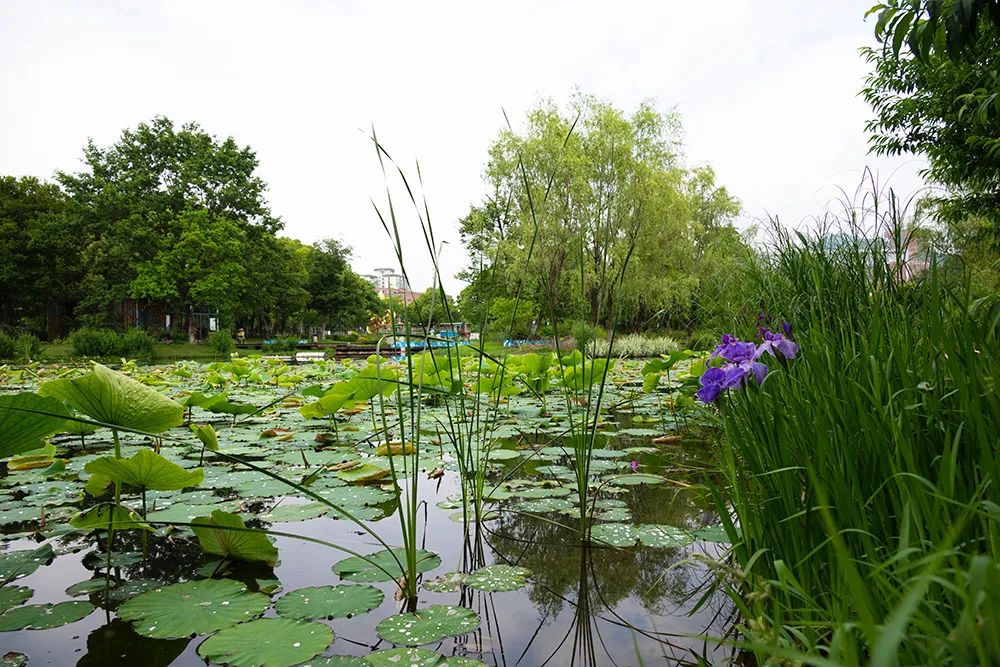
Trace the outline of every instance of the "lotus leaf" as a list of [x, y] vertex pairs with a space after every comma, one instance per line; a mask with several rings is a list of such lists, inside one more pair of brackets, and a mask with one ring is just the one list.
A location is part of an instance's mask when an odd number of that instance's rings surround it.
[[[406, 554], [405, 550], [400, 548], [390, 550], [383, 550], [370, 554], [366, 557], [375, 564], [356, 556], [349, 557], [334, 564], [333, 571], [343, 579], [361, 582], [380, 582], [395, 581], [405, 574]], [[430, 552], [420, 549], [416, 553], [416, 569], [418, 573], [433, 570], [441, 565], [440, 557]]]
[[6, 586], [0, 588], [0, 614], [27, 601], [33, 594], [33, 589], [22, 586]]
[[44, 544], [36, 549], [10, 552], [0, 554], [0, 583], [6, 583], [15, 579], [26, 576], [34, 572], [38, 567], [51, 561], [55, 554], [50, 544]]
[[205, 476], [201, 469], [187, 470], [170, 461], [161, 455], [149, 449], [142, 449], [130, 458], [103, 457], [90, 462], [84, 466], [85, 470], [93, 474], [98, 474], [114, 482], [118, 482], [143, 489], [166, 491], [176, 490], [199, 485]]
[[12, 609], [0, 616], [0, 632], [14, 631], [23, 629], [40, 630], [58, 627], [79, 621], [92, 613], [95, 608], [90, 602], [78, 601], [68, 601], [55, 604], [44, 604], [23, 606]]
[[61, 401], [31, 393], [21, 393], [0, 396], [0, 459], [36, 449], [43, 445], [42, 438], [66, 429], [69, 422], [63, 417], [69, 417], [70, 413]]
[[125, 620], [132, 621], [137, 632], [142, 635], [155, 638], [179, 638], [199, 634], [207, 634], [252, 619], [262, 613], [271, 604], [268, 595], [248, 592], [242, 583], [228, 579], [208, 579], [169, 585], [143, 593], [125, 602], [117, 611], [118, 616]]
[[214, 510], [210, 516], [197, 517], [191, 523], [200, 525], [192, 527], [203, 549], [207, 553], [253, 562], [262, 562], [272, 567], [277, 564], [278, 551], [264, 533], [247, 529], [242, 518], [237, 515], [219, 510]]
[[445, 637], [462, 635], [471, 632], [479, 627], [480, 621], [475, 612], [464, 607], [448, 605], [433, 605], [427, 608], [410, 613], [400, 614], [383, 619], [376, 628], [378, 635], [384, 639], [400, 645], [415, 645], [426, 644], [438, 641]]
[[328, 618], [346, 618], [371, 611], [381, 605], [384, 595], [382, 591], [370, 585], [362, 584], [354, 585], [343, 584], [335, 586], [327, 586], [300, 588], [289, 592], [276, 602], [276, 610], [281, 617], [302, 620]]
[[153, 531], [152, 527], [147, 523], [135, 512], [125, 507], [108, 503], [102, 503], [76, 515], [69, 521], [72, 526], [83, 531], [106, 530], [112, 525], [118, 530], [126, 530], [139, 529]]
[[323, 652], [334, 641], [334, 633], [328, 626], [315, 622], [307, 622], [278, 618], [263, 618], [226, 628], [209, 638], [198, 647], [198, 653], [205, 659], [234, 667], [290, 667], [301, 663]]
[[149, 432], [159, 433], [181, 424], [183, 420], [183, 407], [155, 390], [121, 373], [112, 370], [100, 364], [94, 364], [93, 372], [77, 378], [53, 380], [42, 385], [38, 393], [62, 400], [80, 412], [98, 421], [115, 426]]
[[526, 585], [526, 578], [530, 573], [530, 569], [502, 564], [497, 564], [481, 568], [467, 575], [466, 584], [470, 587], [485, 591], [498, 592], [516, 590]]

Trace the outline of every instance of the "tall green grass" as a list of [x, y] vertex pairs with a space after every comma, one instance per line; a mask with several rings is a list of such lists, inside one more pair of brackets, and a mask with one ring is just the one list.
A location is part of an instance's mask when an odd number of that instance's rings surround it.
[[[976, 296], [962, 280], [946, 280], [935, 264], [912, 279], [902, 269], [906, 214], [893, 200], [887, 208], [850, 209], [840, 228], [809, 236], [779, 231], [751, 274], [756, 294], [767, 315], [793, 323], [800, 357], [773, 369], [763, 386], [732, 394], [722, 407], [726, 435], [722, 449], [731, 502], [742, 535], [733, 552], [744, 576], [733, 596], [743, 615], [746, 642], [761, 658], [819, 664], [926, 665], [983, 665], [1000, 663], [1000, 489], [996, 482], [1000, 436], [1000, 349], [997, 332], [997, 295]], [[744, 335], [751, 332], [755, 323], [746, 321]]]

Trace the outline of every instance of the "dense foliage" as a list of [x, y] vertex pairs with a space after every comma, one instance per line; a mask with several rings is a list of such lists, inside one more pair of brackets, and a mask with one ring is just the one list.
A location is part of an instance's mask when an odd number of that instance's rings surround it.
[[541, 319], [585, 320], [594, 325], [635, 327], [682, 327], [712, 315], [702, 306], [717, 303], [712, 294], [735, 277], [745, 245], [731, 223], [740, 208], [736, 200], [717, 184], [710, 167], [685, 168], [680, 156], [679, 120], [673, 113], [662, 114], [645, 102], [630, 115], [590, 96], [576, 95], [567, 114], [549, 100], [528, 113], [523, 131], [504, 130], [491, 147], [485, 173], [491, 195], [461, 221], [461, 234], [473, 261], [463, 276], [472, 284], [458, 297], [461, 310], [473, 323], [492, 322], [495, 328], [511, 327], [513, 334], [529, 334]]
[[190, 123], [177, 129], [170, 120], [160, 117], [124, 132], [116, 144], [103, 149], [91, 142], [84, 148], [84, 171], [58, 174], [58, 184], [44, 183], [30, 177], [0, 179], [0, 229], [6, 242], [0, 248], [0, 325], [22, 328], [53, 337], [62, 336], [71, 317], [79, 324], [123, 328], [138, 326], [156, 331], [167, 325], [196, 337], [196, 312], [219, 319], [221, 326], [266, 334], [286, 330], [362, 327], [379, 303], [372, 287], [349, 268], [350, 249], [332, 239], [312, 245], [277, 236], [282, 221], [272, 215], [264, 195], [267, 186], [256, 173], [258, 161], [254, 152], [231, 139], [219, 140]]

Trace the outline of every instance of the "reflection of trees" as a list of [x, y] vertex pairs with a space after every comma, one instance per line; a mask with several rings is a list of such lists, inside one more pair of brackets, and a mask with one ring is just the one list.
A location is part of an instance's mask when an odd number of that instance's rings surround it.
[[[528, 596], [543, 614], [555, 615], [560, 612], [566, 599], [572, 599], [580, 581], [580, 541], [578, 532], [527, 516], [505, 513], [498, 521], [489, 540], [499, 562], [509, 562], [532, 570], [533, 584]], [[638, 598], [648, 612], [658, 613], [666, 601], [678, 603], [686, 596], [692, 566], [677, 563], [685, 556], [680, 549], [637, 549], [621, 550], [594, 546], [589, 550], [594, 583], [609, 607], [631, 596]], [[666, 568], [677, 565], [668, 572]]]

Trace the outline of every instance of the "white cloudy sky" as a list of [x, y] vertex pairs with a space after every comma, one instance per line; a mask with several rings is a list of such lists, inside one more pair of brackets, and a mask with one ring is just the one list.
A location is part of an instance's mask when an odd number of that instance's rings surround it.
[[[487, 148], [502, 126], [504, 108], [515, 122], [544, 95], [565, 101], [576, 86], [629, 110], [644, 98], [654, 98], [663, 110], [675, 106], [683, 118], [687, 162], [713, 164], [720, 181], [743, 201], [747, 221], [771, 212], [792, 223], [823, 208], [843, 188], [854, 190], [866, 164], [900, 192], [911, 193], [920, 186], [915, 158], [878, 159], [868, 155], [863, 125], [870, 112], [857, 94], [867, 70], [857, 48], [871, 41], [872, 24], [862, 17], [874, 0], [717, 0], [713, 2], [374, 2], [352, 1], [212, 2], [129, 0], [94, 2], [1, 0], [0, 9], [0, 174], [50, 176], [58, 169], [77, 170], [87, 137], [106, 146], [124, 129], [162, 113], [177, 122], [195, 121], [214, 135], [229, 135], [257, 150], [272, 209], [285, 220], [285, 234], [307, 241], [336, 236], [354, 247], [358, 272], [391, 264], [392, 254], [369, 200], [383, 195], [379, 168], [366, 134], [372, 125], [398, 160], [420, 160], [427, 194], [439, 234], [451, 240], [441, 259], [447, 276], [461, 268], [465, 259], [456, 236], [457, 220], [483, 193], [481, 175]], [[408, 265], [416, 289], [430, 283], [431, 273], [421, 261]]]

